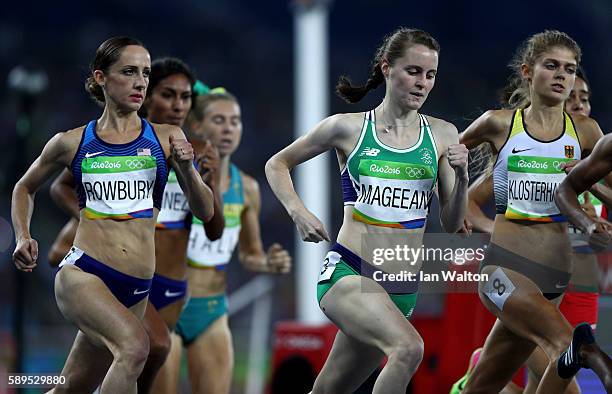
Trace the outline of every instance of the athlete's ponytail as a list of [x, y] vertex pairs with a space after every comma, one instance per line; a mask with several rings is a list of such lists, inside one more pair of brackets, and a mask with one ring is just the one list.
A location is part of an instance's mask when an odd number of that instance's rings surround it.
[[392, 67], [396, 60], [405, 55], [407, 49], [412, 46], [418, 44], [426, 46], [428, 48], [440, 52], [440, 47], [437, 41], [428, 33], [421, 30], [404, 28], [400, 28], [391, 34], [385, 37], [382, 44], [377, 50], [373, 60], [370, 75], [366, 83], [361, 86], [353, 86], [349, 78], [345, 75], [341, 75], [336, 85], [336, 93], [347, 102], [351, 103], [355, 103], [361, 100], [369, 91], [374, 89], [383, 83], [385, 79], [381, 68], [382, 60], [386, 59]]
[[536, 34], [527, 39], [519, 48], [513, 59], [509, 65], [513, 72], [506, 87], [503, 91], [501, 98], [503, 106], [510, 109], [525, 108], [531, 103], [530, 90], [530, 80], [524, 78], [521, 69], [523, 64], [528, 65], [532, 71], [536, 62], [541, 55], [552, 48], [557, 47], [565, 48], [574, 53], [576, 62], [580, 64], [581, 56], [581, 50], [577, 43], [566, 33], [555, 30], [547, 30]]

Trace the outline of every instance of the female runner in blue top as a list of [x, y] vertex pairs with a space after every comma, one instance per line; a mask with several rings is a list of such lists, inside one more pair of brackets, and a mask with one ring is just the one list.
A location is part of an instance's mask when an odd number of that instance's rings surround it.
[[100, 348], [107, 349], [113, 354], [113, 361], [101, 385], [101, 393], [136, 393], [136, 378], [141, 372], [149, 352], [149, 341], [141, 321], [144, 314], [155, 264], [154, 232], [169, 165], [175, 170], [186, 192], [193, 214], [207, 222], [213, 215], [213, 195], [193, 166], [193, 149], [178, 126], [152, 125], [137, 114], [145, 98], [151, 66], [149, 53], [139, 41], [124, 36], [106, 40], [98, 49], [91, 67], [92, 75], [87, 82], [87, 89], [95, 98], [104, 103], [104, 111], [100, 118], [80, 127], [55, 135], [47, 144], [41, 154], [15, 186], [12, 203], [12, 215], [17, 245], [12, 258], [18, 269], [29, 272], [37, 266], [38, 247], [29, 230], [36, 191], [53, 173], [63, 167], [68, 167], [74, 176], [81, 210], [74, 246], [62, 262], [55, 280], [55, 292], [58, 306], [63, 315], [80, 329], [62, 374], [67, 378], [66, 387], [57, 387], [55, 392], [70, 392], [71, 373], [78, 366], [83, 374], [82, 362], [95, 371]]

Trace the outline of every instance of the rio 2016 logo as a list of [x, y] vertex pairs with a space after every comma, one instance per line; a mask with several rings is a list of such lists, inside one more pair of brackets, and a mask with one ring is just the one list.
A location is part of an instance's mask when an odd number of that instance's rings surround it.
[[[549, 168], [549, 162], [541, 162], [534, 160], [529, 161], [522, 159], [517, 162], [517, 167], [521, 168], [536, 169], [543, 169], [545, 170]], [[560, 173], [563, 169], [564, 162], [555, 160], [556, 161], [552, 161], [552, 167]]]
[[94, 169], [116, 169], [121, 168], [121, 163], [119, 162], [103, 161], [101, 162], [95, 162], [91, 163], [91, 168]]
[[379, 166], [376, 164], [372, 164], [370, 167], [370, 171], [373, 172], [377, 173], [392, 174], [398, 175], [401, 173], [400, 168], [388, 166], [390, 165]]

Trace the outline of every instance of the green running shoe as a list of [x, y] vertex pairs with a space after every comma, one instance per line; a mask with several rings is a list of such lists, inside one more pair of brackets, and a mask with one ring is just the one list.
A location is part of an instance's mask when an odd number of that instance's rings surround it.
[[479, 359], [480, 355], [482, 351], [482, 348], [477, 348], [472, 354], [470, 358], [468, 369], [465, 375], [456, 382], [453, 385], [451, 389], [450, 394], [461, 394], [465, 385], [467, 382], [473, 370]]

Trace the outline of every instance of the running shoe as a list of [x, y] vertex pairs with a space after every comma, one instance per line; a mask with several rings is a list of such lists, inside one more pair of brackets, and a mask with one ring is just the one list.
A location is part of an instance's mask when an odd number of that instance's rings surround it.
[[465, 375], [454, 384], [451, 389], [450, 394], [460, 394], [463, 390], [463, 389], [469, 378], [474, 368], [478, 361], [482, 351], [482, 348], [477, 348], [472, 354], [469, 362], [468, 369]]

